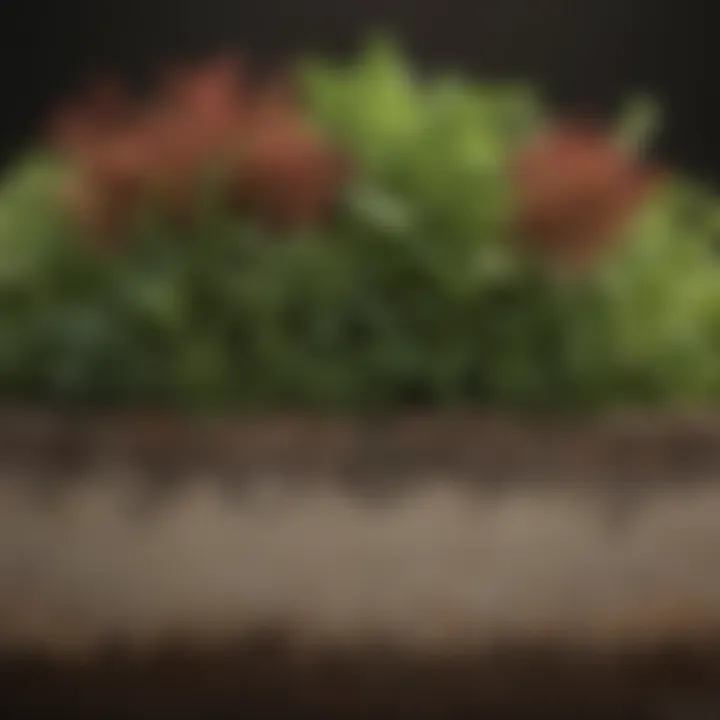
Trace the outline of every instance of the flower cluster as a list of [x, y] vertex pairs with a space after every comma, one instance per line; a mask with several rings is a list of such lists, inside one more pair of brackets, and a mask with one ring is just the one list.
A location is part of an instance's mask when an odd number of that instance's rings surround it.
[[623, 229], [644, 204], [659, 178], [658, 173], [621, 148], [612, 135], [595, 124], [557, 122], [516, 155], [513, 176], [519, 202], [517, 222], [520, 236], [530, 250], [563, 264], [584, 265], [598, 258], [600, 254], [621, 237]]
[[[105, 241], [122, 236], [137, 209], [147, 202], [162, 209], [169, 219], [188, 223], [197, 213], [202, 181], [212, 172], [220, 172], [224, 198], [232, 210], [282, 229], [313, 225], [326, 220], [348, 175], [349, 160], [333, 146], [311, 120], [288, 82], [251, 86], [234, 60], [222, 58], [201, 65], [167, 72], [149, 102], [137, 102], [115, 81], [100, 82], [54, 117], [50, 130], [51, 145], [69, 159], [74, 171], [65, 198], [74, 217], [91, 237]], [[625, 226], [643, 205], [657, 178], [655, 173], [622, 148], [608, 132], [598, 125], [557, 121], [514, 155], [512, 178], [518, 203], [513, 221], [526, 250], [564, 266], [589, 264], [620, 237]]]
[[238, 64], [225, 58], [192, 68], [167, 72], [150, 102], [137, 102], [118, 83], [103, 81], [57, 113], [50, 127], [51, 145], [70, 161], [73, 172], [66, 198], [75, 217], [94, 238], [109, 239], [121, 233], [143, 201], [156, 203], [169, 217], [187, 222], [197, 210], [200, 184], [210, 171], [222, 171], [227, 202], [239, 212], [249, 212], [272, 225], [293, 226], [321, 221], [328, 213], [347, 174], [343, 159], [306, 117], [291, 89], [281, 82], [253, 88], [241, 75]]

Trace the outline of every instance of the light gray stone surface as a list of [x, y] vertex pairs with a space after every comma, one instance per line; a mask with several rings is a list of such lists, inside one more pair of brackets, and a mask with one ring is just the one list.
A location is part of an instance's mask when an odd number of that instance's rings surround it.
[[0, 648], [37, 647], [65, 652], [113, 638], [143, 646], [172, 635], [203, 640], [241, 635], [255, 628], [276, 625], [305, 642], [363, 642], [378, 640], [414, 647], [502, 640], [561, 640], [596, 645], [701, 638], [720, 630], [720, 483], [642, 485], [627, 506], [618, 488], [580, 482], [527, 479], [491, 489], [450, 476], [430, 475], [385, 503], [369, 503], [330, 477], [300, 484], [289, 477], [255, 477], [234, 493], [210, 476], [198, 476], [148, 507], [144, 482], [128, 472], [84, 476], [53, 495], [5, 471], [0, 481]]

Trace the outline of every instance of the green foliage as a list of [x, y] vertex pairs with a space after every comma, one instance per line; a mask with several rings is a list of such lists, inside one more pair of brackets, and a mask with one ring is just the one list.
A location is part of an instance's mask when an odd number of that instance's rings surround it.
[[[328, 228], [279, 238], [209, 202], [200, 224], [180, 232], [149, 216], [140, 219], [125, 250], [110, 260], [97, 255], [67, 222], [54, 196], [63, 169], [42, 156], [29, 157], [8, 175], [0, 192], [0, 391], [5, 398], [49, 402], [182, 406], [191, 408], [260, 409], [286, 407], [362, 410], [420, 403], [433, 406], [459, 404], [599, 406], [619, 402], [706, 403], [720, 396], [720, 287], [715, 244], [720, 224], [720, 206], [713, 194], [684, 180], [671, 181], [637, 222], [622, 249], [583, 281], [560, 281], [528, 265], [513, 249], [509, 229], [513, 201], [504, 172], [511, 152], [543, 118], [542, 107], [525, 88], [479, 85], [456, 76], [417, 80], [401, 55], [385, 41], [378, 41], [348, 67], [313, 60], [302, 67], [309, 108], [315, 118], [353, 154], [358, 176]], [[656, 118], [650, 105], [638, 105], [619, 127], [619, 139], [641, 150]]]

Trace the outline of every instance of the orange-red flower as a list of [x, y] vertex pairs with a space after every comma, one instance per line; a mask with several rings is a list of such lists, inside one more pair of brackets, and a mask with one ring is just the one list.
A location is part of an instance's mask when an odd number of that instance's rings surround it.
[[513, 168], [513, 178], [518, 200], [518, 229], [522, 239], [530, 250], [563, 264], [587, 263], [596, 259], [619, 238], [626, 225], [643, 204], [657, 177], [655, 172], [621, 149], [610, 135], [591, 124], [559, 124], [538, 138], [519, 154]]
[[344, 159], [305, 118], [291, 96], [281, 90], [263, 94], [257, 100], [240, 147], [240, 154], [232, 179], [232, 200], [238, 209], [252, 213], [264, 220], [281, 227], [314, 224], [326, 217], [347, 175], [347, 166]]
[[253, 94], [240, 75], [237, 64], [225, 58], [190, 69], [169, 71], [162, 80], [152, 103], [131, 103], [120, 87], [106, 82], [57, 115], [49, 136], [54, 146], [68, 157], [75, 170], [69, 194], [71, 211], [92, 236], [106, 238], [122, 234], [134, 209], [145, 199], [152, 202], [174, 219], [191, 220], [196, 209], [199, 183], [205, 172], [218, 162], [228, 174], [228, 200], [237, 211], [251, 213], [270, 224], [290, 227], [318, 222], [326, 217], [346, 173], [338, 154], [308, 121], [293, 95], [274, 86]]

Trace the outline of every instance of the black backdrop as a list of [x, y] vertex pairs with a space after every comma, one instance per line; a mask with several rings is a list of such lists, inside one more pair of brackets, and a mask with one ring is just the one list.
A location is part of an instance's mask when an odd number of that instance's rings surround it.
[[421, 63], [451, 65], [491, 77], [525, 77], [539, 82], [556, 102], [609, 111], [626, 92], [639, 88], [652, 91], [666, 106], [668, 121], [660, 152], [673, 162], [720, 181], [720, 143], [715, 140], [720, 118], [714, 75], [720, 50], [713, 48], [716, 32], [707, 14], [713, 0], [126, 0], [47, 0], [41, 4], [28, 0], [0, 0], [0, 85], [3, 97], [0, 109], [0, 156], [6, 160], [30, 134], [45, 109], [82, 76], [97, 70], [115, 70], [125, 75], [140, 76], [164, 57], [199, 53], [227, 45], [247, 47], [258, 57], [271, 60], [309, 49], [341, 54], [351, 51], [370, 28], [387, 28], [398, 34]]

